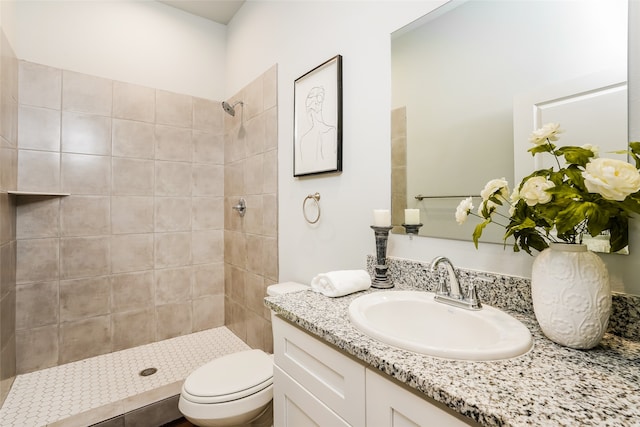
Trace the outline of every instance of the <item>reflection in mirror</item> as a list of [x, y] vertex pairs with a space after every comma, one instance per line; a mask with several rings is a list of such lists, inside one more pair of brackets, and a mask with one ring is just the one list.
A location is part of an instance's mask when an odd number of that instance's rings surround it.
[[[392, 35], [392, 223], [403, 223], [404, 208], [420, 208], [422, 226], [420, 235], [470, 241], [475, 223], [470, 219], [460, 227], [454, 219], [455, 208], [463, 197], [478, 195], [489, 179], [505, 177], [511, 186], [538, 166], [528, 152], [528, 134], [543, 121], [559, 121], [565, 130], [563, 145], [610, 145], [600, 152], [611, 149], [625, 149], [628, 144], [626, 86], [622, 97], [618, 96], [608, 118], [599, 115], [583, 117], [575, 111], [594, 111], [586, 102], [568, 112], [566, 108], [544, 109], [550, 99], [558, 105], [563, 98], [556, 89], [570, 87], [593, 76], [610, 75], [626, 83], [627, 55], [627, 0], [561, 1], [508, 1], [473, 0], [450, 2]], [[485, 228], [482, 241], [502, 243], [504, 229], [497, 226]], [[524, 128], [514, 129], [514, 114], [518, 123], [524, 122]], [[605, 125], [616, 125], [615, 129], [602, 130]], [[394, 232], [404, 232], [403, 227], [394, 227]], [[514, 112], [514, 101], [521, 110]], [[514, 155], [518, 161], [514, 172]]]

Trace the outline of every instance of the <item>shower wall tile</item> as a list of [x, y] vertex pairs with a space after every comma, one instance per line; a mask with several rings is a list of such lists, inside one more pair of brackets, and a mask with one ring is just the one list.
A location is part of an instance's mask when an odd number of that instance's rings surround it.
[[61, 182], [60, 173], [60, 154], [55, 152], [34, 151], [26, 150], [18, 150], [18, 190], [25, 191], [34, 191], [55, 192], [60, 191]]
[[113, 119], [112, 128], [112, 148], [113, 156], [153, 159], [155, 155], [154, 132], [155, 128], [153, 124], [127, 120]]
[[223, 230], [203, 230], [192, 233], [192, 264], [205, 264], [225, 261], [224, 260], [224, 234]]
[[195, 331], [199, 331], [224, 325], [224, 295], [215, 295], [211, 296], [207, 296], [195, 299], [192, 300], [193, 323], [193, 328]]
[[155, 230], [160, 232], [167, 231], [186, 231], [191, 230], [191, 208], [192, 198], [188, 197], [155, 197]]
[[200, 98], [193, 98], [193, 129], [205, 131], [221, 133], [223, 128], [223, 115], [224, 113], [219, 102], [209, 100]]
[[264, 144], [265, 150], [273, 150], [277, 149], [278, 140], [277, 125], [278, 127], [277, 118], [277, 107], [273, 107], [264, 112], [265, 134], [265, 142]]
[[157, 325], [156, 338], [159, 340], [167, 339], [186, 334], [192, 332], [192, 310], [190, 301], [181, 303], [176, 303], [157, 306], [156, 311]]
[[220, 229], [224, 228], [224, 197], [193, 197], [191, 205], [192, 210], [191, 217], [192, 230]]
[[154, 198], [146, 196], [112, 196], [110, 208], [111, 218], [111, 230], [113, 234], [134, 233], [154, 232]]
[[213, 295], [224, 295], [224, 265], [222, 261], [218, 263], [197, 265], [192, 267], [193, 271], [193, 288], [192, 295], [194, 298]]
[[191, 291], [192, 271], [191, 267], [183, 267], [181, 268], [176, 268], [157, 270], [155, 274], [155, 294], [156, 302], [162, 304], [177, 302], [188, 301], [191, 297]]
[[258, 154], [247, 158], [246, 160], [244, 174], [244, 186], [246, 194], [262, 194], [264, 191], [265, 178], [264, 173], [264, 167], [265, 163], [263, 154]]
[[18, 111], [19, 116], [18, 123], [18, 146], [22, 149], [27, 149], [60, 152], [61, 123], [61, 118], [60, 111], [58, 110], [21, 105]]
[[153, 271], [137, 272], [113, 275], [111, 283], [112, 289], [112, 312], [120, 312], [124, 311], [148, 308], [153, 306], [154, 294], [154, 275]]
[[245, 195], [245, 176], [244, 174], [245, 164], [244, 160], [225, 165], [224, 174], [225, 172], [224, 181], [224, 193], [225, 197], [241, 196]]
[[66, 237], [77, 236], [108, 235], [111, 231], [110, 210], [110, 199], [106, 196], [77, 196], [71, 195], [61, 200], [60, 205], [60, 221], [61, 235]]
[[187, 128], [192, 128], [193, 116], [192, 97], [161, 90], [156, 90], [156, 123]]
[[155, 312], [151, 309], [112, 314], [113, 351], [117, 351], [154, 342], [156, 333]]
[[111, 186], [111, 158], [107, 156], [100, 156], [80, 154], [73, 154], [63, 153], [61, 160], [61, 172], [62, 190], [73, 194], [98, 195], [109, 195]]
[[63, 152], [74, 153], [102, 155], [111, 155], [111, 118], [107, 117], [64, 111], [62, 114], [61, 146]]
[[193, 196], [224, 196], [224, 187], [222, 184], [224, 177], [224, 166], [219, 165], [193, 164], [192, 169], [193, 174], [192, 185], [192, 192]]
[[191, 196], [192, 165], [189, 163], [160, 161], [156, 161], [155, 166], [155, 196]]
[[271, 150], [264, 153], [263, 162], [264, 167], [263, 172], [263, 193], [271, 193], [273, 194], [277, 193], [278, 175], [277, 150]]
[[193, 151], [193, 162], [198, 163], [224, 164], [224, 136], [213, 132], [193, 131], [192, 135]]
[[112, 192], [113, 195], [149, 196], [153, 195], [154, 183], [154, 162], [150, 160], [126, 158], [114, 158], [112, 160], [112, 171], [113, 175]]
[[60, 363], [67, 363], [106, 353], [110, 351], [112, 347], [111, 342], [111, 321], [110, 316], [100, 316], [71, 322], [62, 323], [60, 327], [60, 338], [59, 357]]
[[54, 281], [59, 278], [59, 240], [53, 238], [49, 239], [39, 239], [17, 240], [16, 271], [16, 283], [20, 284], [37, 282]]
[[114, 82], [113, 87], [113, 117], [144, 122], [153, 123], [155, 119], [155, 98], [156, 94], [154, 89], [132, 84], [119, 82]]
[[153, 233], [147, 233], [143, 234], [131, 234], [113, 235], [111, 238], [111, 273], [121, 273], [135, 271], [142, 271], [152, 269], [154, 265], [154, 237]]
[[243, 89], [244, 107], [244, 118], [249, 121], [261, 114], [264, 110], [263, 93], [263, 77], [261, 76], [250, 83]]
[[106, 275], [110, 273], [110, 263], [111, 259], [110, 246], [110, 237], [106, 236], [82, 237], [64, 238], [60, 239], [60, 279], [68, 279]]
[[52, 282], [44, 282], [21, 285], [16, 286], [16, 330], [35, 328], [48, 325], [57, 325], [58, 321], [58, 282], [54, 281]]
[[155, 269], [184, 266], [191, 264], [191, 232], [178, 232], [176, 233], [156, 233], [155, 238]]
[[277, 67], [275, 65], [265, 72], [262, 77], [263, 89], [263, 107], [264, 111], [268, 111], [274, 107], [277, 107]]
[[246, 156], [252, 156], [262, 154], [265, 150], [266, 139], [265, 136], [265, 115], [261, 114], [248, 122], [246, 126]]
[[17, 201], [16, 239], [22, 239], [56, 237], [60, 235], [59, 227], [60, 217], [60, 199], [56, 198], [39, 196], [21, 196]]
[[155, 158], [159, 160], [180, 161], [190, 162], [192, 158], [192, 152], [193, 148], [191, 137], [192, 132], [190, 128], [182, 128], [160, 125], [156, 125], [155, 130]]
[[243, 219], [244, 223], [244, 231], [251, 234], [264, 234], [263, 229], [263, 214], [264, 210], [263, 203], [263, 195], [252, 195], [250, 196], [246, 196], [246, 204], [252, 208], [247, 210]]
[[277, 198], [275, 194], [266, 194], [262, 196], [263, 215], [262, 222], [264, 235], [271, 237], [277, 237], [278, 213]]
[[60, 305], [60, 321], [63, 322], [77, 320], [90, 317], [97, 315], [108, 314], [110, 310], [110, 299], [111, 295], [110, 280], [108, 276], [92, 277], [83, 279], [67, 280], [60, 281], [59, 289]]
[[58, 365], [59, 349], [59, 329], [58, 325], [52, 325], [41, 327], [16, 331], [16, 370], [18, 373], [29, 372]]
[[19, 61], [19, 95], [21, 104], [60, 110], [61, 106], [62, 80], [62, 72], [58, 69], [38, 64], [24, 61]]
[[74, 111], [111, 117], [112, 112], [112, 107], [113, 83], [111, 80], [70, 71], [64, 70], [63, 73], [62, 98], [62, 109], [66, 111]]

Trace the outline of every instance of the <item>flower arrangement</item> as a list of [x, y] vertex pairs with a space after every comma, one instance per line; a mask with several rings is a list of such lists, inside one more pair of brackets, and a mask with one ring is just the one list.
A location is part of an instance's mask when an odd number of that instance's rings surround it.
[[[594, 237], [604, 232], [610, 235], [611, 252], [615, 252], [628, 246], [628, 219], [634, 214], [640, 214], [640, 142], [630, 142], [628, 152], [635, 162], [635, 167], [626, 161], [598, 157], [598, 148], [590, 145], [558, 147], [554, 144], [562, 131], [558, 123], [549, 123], [532, 133], [529, 139], [534, 146], [528, 150], [531, 154], [548, 153], [554, 157], [558, 168], [540, 169], [525, 177], [517, 187], [510, 193], [507, 181], [503, 178], [490, 180], [481, 192], [482, 200], [477, 212], [473, 212], [473, 199], [469, 197], [461, 201], [456, 210], [456, 219], [459, 224], [464, 223], [470, 214], [482, 219], [473, 232], [473, 241], [476, 247], [484, 229], [490, 222], [504, 226], [506, 230], [504, 237], [505, 243], [512, 235], [515, 240], [513, 248], [516, 252], [521, 249], [530, 254], [532, 249], [542, 251], [552, 242], [581, 243], [584, 233]], [[501, 206], [508, 207], [508, 215], [502, 211]]]

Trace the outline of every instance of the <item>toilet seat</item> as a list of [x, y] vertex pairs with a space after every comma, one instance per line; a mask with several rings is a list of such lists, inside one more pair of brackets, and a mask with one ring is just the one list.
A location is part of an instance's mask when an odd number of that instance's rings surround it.
[[228, 402], [244, 398], [265, 389], [273, 383], [273, 362], [272, 357], [261, 350], [250, 350], [227, 355], [214, 360], [202, 366], [191, 373], [184, 382], [182, 389], [182, 396], [187, 400], [193, 403], [204, 404], [212, 404]]

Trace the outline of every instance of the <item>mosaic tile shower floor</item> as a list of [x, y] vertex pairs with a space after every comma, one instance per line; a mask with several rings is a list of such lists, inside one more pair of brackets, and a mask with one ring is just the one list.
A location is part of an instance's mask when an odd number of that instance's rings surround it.
[[[0, 410], [0, 427], [73, 426], [86, 426], [136, 409], [143, 406], [180, 393], [181, 384], [190, 372], [209, 361], [227, 354], [250, 349], [246, 344], [224, 326], [79, 361], [17, 376], [10, 392]], [[157, 367], [157, 372], [151, 376], [141, 377], [138, 372], [149, 367]]]

